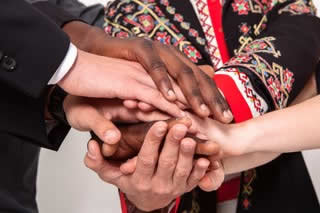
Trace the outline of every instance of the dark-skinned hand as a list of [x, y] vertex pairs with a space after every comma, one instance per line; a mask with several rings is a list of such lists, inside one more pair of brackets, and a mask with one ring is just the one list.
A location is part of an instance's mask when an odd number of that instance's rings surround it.
[[[136, 38], [122, 39], [107, 36], [105, 32], [99, 28], [91, 26], [79, 21], [72, 21], [64, 26], [63, 29], [69, 36], [74, 44], [80, 49], [94, 54], [133, 61], [137, 62], [143, 66], [150, 75], [154, 82], [165, 98], [171, 101], [181, 101], [186, 99], [188, 103], [196, 114], [201, 117], [206, 117], [213, 113], [214, 118], [225, 123], [229, 123], [233, 117], [226, 102], [216, 86], [215, 82], [195, 65], [184, 55], [173, 47], [141, 38]], [[173, 88], [173, 81], [176, 82], [184, 97], [177, 97], [177, 94]]]

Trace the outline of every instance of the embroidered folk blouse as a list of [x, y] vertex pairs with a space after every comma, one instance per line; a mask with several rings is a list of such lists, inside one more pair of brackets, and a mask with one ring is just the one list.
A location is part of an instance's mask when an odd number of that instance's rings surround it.
[[[198, 65], [207, 64], [211, 65], [217, 70], [214, 79], [225, 97], [233, 113], [236, 122], [240, 122], [263, 114], [271, 110], [280, 109], [287, 106], [299, 93], [310, 76], [316, 69], [320, 56], [320, 21], [315, 15], [315, 9], [311, 1], [307, 0], [226, 0], [222, 3], [218, 0], [194, 0], [186, 1], [152, 0], [115, 0], [107, 5], [104, 30], [108, 35], [119, 37], [148, 37], [159, 42], [176, 47]], [[242, 187], [249, 187], [255, 178], [255, 170], [250, 170], [243, 174]], [[250, 208], [251, 204], [250, 200], [251, 192], [247, 191], [241, 195], [240, 202], [244, 209]], [[177, 212], [178, 204], [171, 211]], [[200, 212], [195, 206], [193, 212]]]

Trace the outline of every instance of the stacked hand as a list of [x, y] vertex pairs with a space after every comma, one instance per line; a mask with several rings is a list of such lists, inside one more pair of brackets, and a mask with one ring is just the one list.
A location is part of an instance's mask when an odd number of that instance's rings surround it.
[[[81, 131], [93, 131], [101, 143], [91, 140], [88, 146], [89, 150], [85, 160], [87, 166], [95, 171], [102, 179], [119, 187], [135, 205], [142, 209], [148, 210], [164, 206], [177, 197], [198, 185], [205, 190], [214, 190], [222, 183], [224, 176], [222, 167], [218, 160], [219, 156], [219, 148], [216, 144], [209, 141], [199, 141], [186, 133], [193, 133], [190, 120], [184, 119], [167, 123], [151, 121], [166, 120], [170, 117], [182, 117], [186, 115], [181, 109], [190, 108], [198, 117], [205, 118], [211, 115], [216, 119], [225, 123], [230, 122], [233, 118], [227, 104], [212, 79], [174, 48], [144, 39], [122, 39], [107, 37], [103, 31], [80, 22], [72, 22], [63, 27], [73, 42], [79, 47], [78, 57], [72, 69], [58, 84], [70, 94], [64, 101], [64, 108], [68, 122], [73, 127]], [[208, 156], [194, 159], [195, 154]], [[140, 124], [133, 124], [139, 122], [151, 122]], [[117, 128], [112, 122], [118, 122]], [[128, 160], [125, 164], [120, 160]], [[150, 202], [144, 202], [147, 198]]]
[[[198, 144], [191, 138], [187, 137], [188, 128], [191, 124], [189, 119], [176, 120], [167, 123], [162, 121], [152, 124], [142, 124], [126, 128], [120, 128], [122, 133], [122, 138], [119, 148], [112, 157], [107, 160], [103, 157], [99, 144], [95, 141], [91, 140], [88, 145], [88, 153], [85, 159], [85, 164], [99, 175], [101, 179], [118, 187], [124, 192], [129, 200], [140, 209], [146, 211], [162, 208], [166, 206], [179, 196], [191, 190], [198, 185], [203, 188], [212, 187], [215, 189], [222, 183], [224, 176], [222, 168], [213, 158], [219, 156], [219, 147], [214, 143], [206, 142], [202, 142]], [[212, 162], [205, 158], [194, 159], [195, 152], [211, 155]], [[142, 146], [137, 156], [132, 158], [120, 166], [117, 160], [136, 155], [136, 151]], [[210, 175], [205, 174], [209, 170]]]

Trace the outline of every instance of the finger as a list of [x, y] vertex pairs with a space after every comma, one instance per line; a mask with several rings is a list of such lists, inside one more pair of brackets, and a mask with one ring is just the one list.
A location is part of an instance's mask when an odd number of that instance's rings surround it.
[[175, 169], [177, 164], [180, 146], [180, 142], [185, 136], [188, 130], [186, 126], [181, 124], [177, 124], [171, 128], [168, 133], [162, 150], [160, 154], [157, 171], [156, 172], [156, 176], [159, 177], [161, 181], [165, 184], [171, 184], [173, 180], [173, 177]]
[[210, 141], [204, 141], [206, 142], [201, 142], [197, 143], [196, 153], [202, 155], [210, 156], [214, 155], [218, 155], [219, 154], [221, 149], [220, 150], [220, 145], [214, 142]]
[[187, 191], [191, 191], [193, 189], [198, 185], [200, 181], [204, 176], [206, 174], [206, 170], [208, 169], [210, 163], [207, 159], [203, 158], [201, 158], [196, 161], [196, 162], [190, 176], [189, 175], [187, 186]]
[[223, 167], [218, 163], [217, 165], [216, 162], [213, 166], [210, 164], [209, 170], [199, 183], [199, 186], [202, 190], [210, 192], [209, 191], [217, 190], [220, 187], [224, 180], [224, 172]]
[[200, 85], [200, 89], [206, 104], [208, 105], [215, 119], [222, 122], [227, 123], [231, 122], [233, 120], [233, 116], [225, 99], [217, 87], [213, 79], [211, 78], [199, 69], [195, 68], [196, 69], [198, 69], [198, 80]]
[[109, 157], [116, 153], [117, 149], [118, 151], [119, 143], [115, 144], [108, 144], [103, 142], [105, 141], [103, 141], [92, 131], [90, 131], [91, 136], [93, 140], [95, 140], [99, 144], [102, 151], [103, 156], [105, 157]]
[[162, 141], [166, 133], [167, 129], [167, 125], [165, 122], [161, 121], [156, 123], [151, 127], [146, 136], [144, 142], [138, 155], [136, 170], [137, 171], [133, 174], [138, 178], [142, 178], [149, 179], [153, 176], [155, 169], [156, 164], [157, 164], [159, 148]]
[[175, 119], [170, 119], [167, 121], [168, 127], [168, 129], [170, 129], [174, 126], [178, 124], [181, 124], [187, 127], [188, 128], [190, 128], [192, 124], [192, 122], [190, 118], [184, 117], [183, 118]]
[[145, 39], [137, 39], [137, 47], [134, 51], [137, 59], [148, 72], [155, 83], [161, 92], [168, 100], [172, 101], [176, 100], [176, 96], [175, 95], [170, 81], [168, 76], [168, 72], [166, 66], [162, 60], [161, 59], [154, 46], [155, 42]]
[[172, 117], [166, 114], [159, 111], [145, 112], [138, 111], [137, 113], [136, 111], [136, 116], [139, 121], [147, 122], [154, 121], [168, 120], [168, 119], [172, 118]]
[[166, 54], [166, 61], [165, 61], [168, 65], [169, 73], [170, 71], [172, 77], [176, 80], [179, 86], [191, 107], [196, 114], [202, 117], [207, 117], [210, 113], [209, 109], [206, 105], [203, 99], [199, 86], [198, 82], [193, 71], [191, 67], [186, 64], [179, 56], [180, 53], [176, 54], [177, 51], [172, 47], [169, 47], [169, 51], [162, 47], [162, 54]]
[[175, 117], [184, 117], [185, 113], [174, 103], [167, 101], [159, 91], [154, 88], [149, 87], [147, 86], [143, 86], [139, 85], [139, 87], [143, 87], [142, 89], [143, 93], [138, 93], [135, 98], [140, 101], [147, 103], [162, 111], [167, 113]]
[[97, 137], [105, 143], [110, 145], [118, 143], [121, 137], [121, 133], [120, 132], [117, 128], [111, 121], [107, 119], [94, 108], [90, 108], [85, 115], [87, 117], [82, 119], [87, 123], [88, 129], [92, 130], [97, 136]]
[[128, 160], [120, 166], [120, 171], [124, 174], [126, 175], [133, 174], [136, 168], [137, 160], [137, 156], [133, 158]]
[[116, 183], [118, 179], [122, 174], [118, 166], [114, 164], [112, 164], [105, 160], [104, 159], [100, 150], [100, 148], [99, 144], [95, 141], [91, 139], [88, 143], [88, 152], [85, 157], [84, 162], [87, 168], [91, 169], [99, 175], [101, 179], [107, 182], [114, 184]]
[[[192, 69], [199, 83], [201, 94], [204, 100], [204, 102], [209, 108], [215, 117], [216, 116], [219, 121], [228, 123], [232, 121], [233, 117], [228, 105], [224, 98], [218, 89], [214, 81], [197, 66], [190, 61], [186, 56], [179, 51], [175, 50], [175, 54], [186, 64]], [[208, 69], [205, 65], [201, 67], [208, 71]]]
[[123, 103], [124, 106], [129, 109], [134, 109], [138, 108], [138, 101], [134, 100], [124, 100]]
[[109, 157], [116, 153], [119, 147], [119, 144], [109, 144], [103, 143], [101, 147], [102, 153], [104, 157]]
[[151, 105], [143, 102], [139, 102], [138, 105], [138, 107], [141, 111], [148, 112], [155, 110], [155, 108]]
[[181, 142], [178, 160], [174, 173], [173, 179], [174, 185], [178, 187], [181, 194], [185, 192], [185, 188], [187, 185], [187, 181], [193, 166], [193, 157], [195, 152], [196, 142], [190, 138], [184, 138]]
[[213, 77], [215, 73], [215, 72], [212, 66], [208, 65], [199, 65], [199, 68], [207, 75], [211, 78], [213, 78]]

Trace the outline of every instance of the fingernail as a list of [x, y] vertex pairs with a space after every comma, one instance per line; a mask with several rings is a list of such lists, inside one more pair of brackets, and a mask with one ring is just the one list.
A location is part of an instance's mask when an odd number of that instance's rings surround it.
[[96, 159], [94, 147], [90, 144], [92, 143], [89, 143], [88, 148], [88, 157], [94, 160]]
[[223, 116], [229, 120], [232, 120], [233, 119], [233, 115], [230, 110], [227, 110], [223, 112]]
[[118, 142], [117, 139], [118, 134], [117, 133], [115, 130], [108, 130], [104, 135], [105, 142], [109, 144], [116, 144]]
[[158, 137], [162, 137], [165, 133], [167, 129], [164, 127], [159, 127], [156, 132], [156, 134]]
[[203, 161], [201, 161], [201, 165], [203, 168], [207, 168], [209, 166], [210, 162], [207, 160]]
[[167, 93], [169, 97], [176, 98], [176, 96], [173, 90], [169, 90]]
[[186, 113], [183, 111], [181, 111], [181, 117], [186, 117]]
[[203, 104], [202, 103], [200, 107], [201, 109], [201, 110], [207, 113], [209, 113], [209, 107], [208, 109], [207, 105]]
[[174, 139], [179, 140], [180, 140], [185, 136], [187, 129], [185, 126], [182, 125], [178, 127], [177, 126], [173, 134]]
[[185, 152], [189, 152], [193, 151], [195, 147], [195, 143], [193, 142], [191, 142], [187, 140], [186, 140], [184, 141], [183, 141], [181, 145], [182, 145], [182, 147]]
[[218, 161], [214, 161], [212, 164], [212, 169], [215, 169], [213, 170], [220, 168], [220, 163]]

